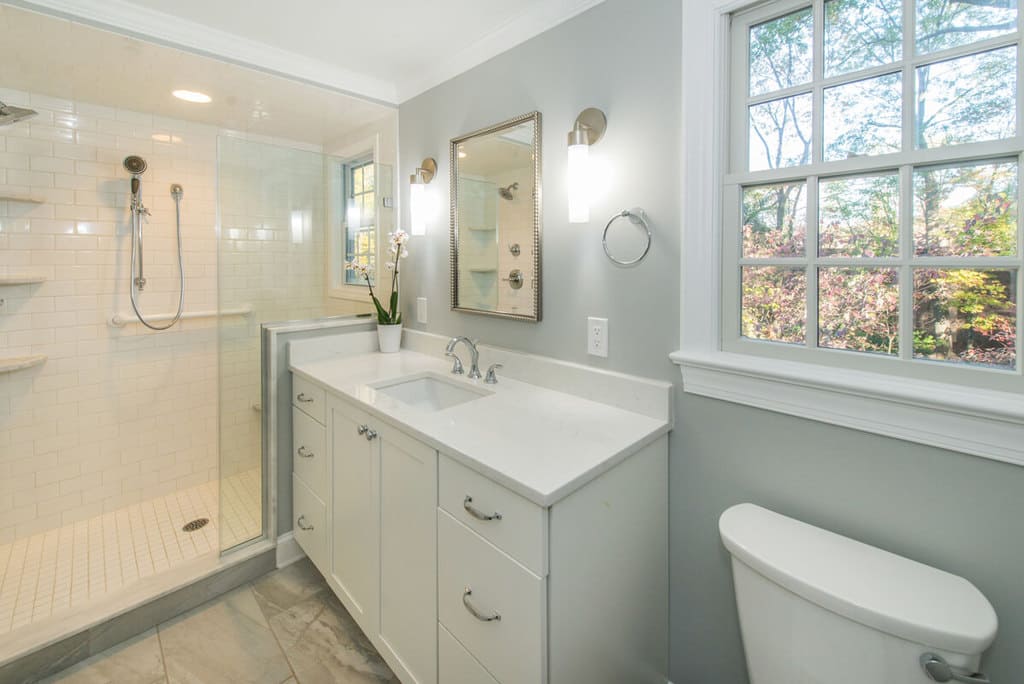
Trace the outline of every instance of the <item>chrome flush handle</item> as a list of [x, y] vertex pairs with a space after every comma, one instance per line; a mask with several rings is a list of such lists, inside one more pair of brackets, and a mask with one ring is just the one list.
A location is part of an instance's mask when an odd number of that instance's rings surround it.
[[990, 684], [990, 680], [983, 674], [979, 673], [966, 674], [953, 668], [945, 659], [935, 653], [923, 653], [920, 658], [920, 663], [929, 679], [939, 683], [953, 681], [968, 684]]
[[477, 619], [483, 622], [488, 622], [501, 621], [501, 615], [495, 612], [489, 615], [480, 612], [470, 601], [470, 597], [472, 594], [472, 589], [467, 586], [464, 591], [462, 599], [465, 609]]
[[307, 450], [305, 446], [300, 446], [297, 451], [297, 455], [303, 458], [312, 458], [316, 455], [314, 453]]
[[489, 515], [472, 506], [473, 499], [471, 495], [467, 495], [464, 499], [463, 507], [472, 516], [477, 519], [483, 521], [487, 521], [502, 520], [502, 515], [497, 512]]

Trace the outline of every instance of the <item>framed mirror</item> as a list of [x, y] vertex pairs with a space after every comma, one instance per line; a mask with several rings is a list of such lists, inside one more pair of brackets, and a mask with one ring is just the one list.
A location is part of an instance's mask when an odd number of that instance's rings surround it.
[[536, 322], [541, 319], [541, 113], [533, 112], [451, 140], [451, 236], [450, 240], [451, 304], [453, 310]]

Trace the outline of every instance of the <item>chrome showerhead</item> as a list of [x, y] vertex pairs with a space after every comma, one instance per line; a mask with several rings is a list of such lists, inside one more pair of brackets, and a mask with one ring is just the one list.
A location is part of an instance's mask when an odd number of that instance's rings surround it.
[[128, 172], [135, 176], [143, 174], [149, 166], [143, 158], [133, 155], [126, 157], [123, 161], [123, 166]]
[[0, 126], [13, 124], [33, 117], [37, 115], [36, 111], [30, 109], [7, 105], [0, 100]]
[[518, 190], [519, 186], [518, 182], [515, 182], [510, 185], [506, 187], [497, 189], [499, 194], [503, 199], [511, 201], [514, 200], [515, 196], [514, 194], [516, 190]]

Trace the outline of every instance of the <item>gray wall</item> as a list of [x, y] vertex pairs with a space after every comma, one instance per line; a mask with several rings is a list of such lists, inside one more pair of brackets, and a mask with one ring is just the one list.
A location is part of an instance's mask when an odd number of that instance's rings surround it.
[[[431, 225], [428, 237], [414, 239], [403, 282], [405, 311], [414, 311], [415, 296], [429, 297], [430, 325], [407, 324], [441, 334], [469, 334], [493, 344], [676, 382], [677, 427], [671, 438], [672, 681], [744, 684], [747, 680], [735, 610], [728, 559], [717, 538], [717, 517], [734, 502], [751, 501], [969, 578], [990, 598], [1000, 616], [1000, 635], [985, 663], [997, 684], [1019, 681], [1024, 664], [1024, 610], [1024, 469], [745, 407], [684, 395], [666, 354], [678, 347], [680, 174], [679, 163], [681, 16], [677, 0], [608, 2], [408, 102], [400, 108], [400, 174], [409, 174], [424, 156], [435, 156], [441, 168], [433, 189], [447, 207], [448, 139], [535, 108], [544, 114], [544, 320], [538, 324], [515, 323], [448, 312], [448, 228], [446, 211]], [[592, 152], [611, 159], [616, 175], [614, 190], [594, 207], [590, 226], [567, 225], [565, 199], [565, 137], [578, 111], [590, 105], [602, 107], [609, 116], [609, 135]], [[652, 255], [638, 269], [615, 269], [602, 254], [599, 235], [608, 214], [634, 204], [649, 210], [655, 235]], [[606, 361], [585, 356], [585, 319], [592, 314], [610, 318], [610, 358]]]

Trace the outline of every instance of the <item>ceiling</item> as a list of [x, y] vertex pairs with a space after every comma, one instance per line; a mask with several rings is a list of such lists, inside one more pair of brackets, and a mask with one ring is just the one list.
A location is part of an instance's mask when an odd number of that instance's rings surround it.
[[[393, 107], [230, 63], [48, 15], [0, 5], [0, 44], [4, 45], [4, 59], [0, 61], [0, 87], [139, 112], [156, 112], [165, 117], [186, 120], [226, 129], [324, 146], [351, 132], [397, 115]], [[210, 104], [191, 104], [171, 97], [174, 89], [201, 91], [214, 97]]]
[[396, 105], [578, 14], [604, 0], [308, 0], [74, 0], [6, 0], [12, 4], [44, 10], [304, 80]]

